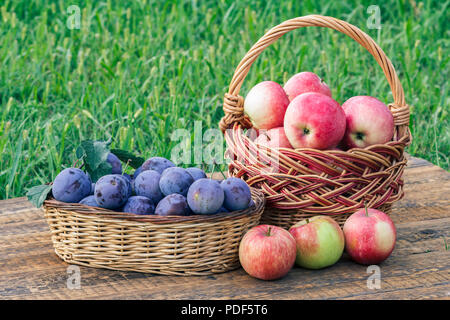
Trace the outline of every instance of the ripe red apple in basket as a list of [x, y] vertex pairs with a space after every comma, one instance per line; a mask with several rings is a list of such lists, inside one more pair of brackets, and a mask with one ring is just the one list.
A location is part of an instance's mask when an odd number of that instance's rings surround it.
[[284, 127], [286, 135], [289, 141], [294, 148], [301, 148], [305, 147], [324, 150], [336, 147], [344, 135], [346, 123], [345, 114], [340, 105], [330, 97], [319, 93], [310, 93], [302, 94], [293, 99], [287, 108], [284, 121]]
[[259, 135], [254, 141], [256, 143], [267, 146], [273, 148], [292, 148], [292, 147], [289, 141], [286, 136], [284, 129], [284, 127], [277, 127], [279, 128], [274, 128], [267, 130], [260, 130], [260, 134]]
[[314, 92], [321, 93], [330, 97], [332, 96], [331, 91], [327, 84], [320, 78], [315, 74], [311, 72], [301, 72], [296, 74], [289, 79], [283, 87], [290, 101], [299, 95], [308, 92]]
[[392, 221], [388, 215], [378, 210], [370, 208], [365, 208], [357, 211], [348, 218], [344, 224], [343, 230], [345, 238], [345, 247], [346, 251], [355, 262], [368, 265], [373, 264], [377, 264], [385, 260], [392, 252], [394, 248], [396, 240], [396, 229]]
[[392, 139], [394, 131], [394, 122], [393, 115], [385, 104], [374, 97], [368, 96], [356, 96], [345, 101], [342, 107], [346, 115], [346, 132], [343, 141], [346, 146], [350, 148], [357, 147], [363, 148], [375, 144], [384, 144]]
[[245, 234], [240, 243], [239, 250], [239, 257], [241, 265], [248, 274], [256, 278], [264, 280], [274, 280], [285, 276], [294, 265], [296, 254], [296, 242], [290, 233], [286, 230], [280, 227], [271, 225], [259, 225], [252, 228]]
[[278, 83], [271, 81], [264, 81], [254, 86], [248, 93], [244, 102], [244, 112], [250, 119], [254, 128], [257, 129], [269, 129], [283, 126], [284, 115], [289, 102], [289, 100], [283, 88]]

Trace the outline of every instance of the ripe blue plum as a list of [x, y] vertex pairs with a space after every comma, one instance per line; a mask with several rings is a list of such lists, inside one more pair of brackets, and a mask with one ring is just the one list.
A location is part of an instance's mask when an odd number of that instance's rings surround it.
[[147, 215], [154, 214], [155, 210], [155, 206], [152, 200], [146, 197], [142, 196], [131, 196], [127, 201], [125, 205], [122, 210], [123, 212], [127, 212], [142, 215]]
[[142, 171], [142, 166], [138, 167], [134, 172], [132, 178], [133, 180], [137, 178], [137, 177]]
[[244, 180], [234, 177], [229, 177], [223, 181], [220, 185], [224, 192], [225, 196], [224, 205], [227, 209], [231, 211], [240, 210], [248, 208], [251, 200], [251, 193], [250, 188]]
[[195, 167], [191, 167], [186, 169], [186, 171], [194, 178], [194, 182], [195, 181], [202, 178], [207, 178], [207, 176], [203, 170]]
[[157, 215], [166, 216], [172, 215], [185, 216], [189, 215], [191, 212], [186, 199], [187, 198], [182, 195], [174, 193], [169, 195], [165, 197], [160, 201], [156, 207], [155, 212]]
[[99, 207], [99, 206], [96, 201], [94, 195], [90, 195], [84, 198], [78, 203], [86, 205], [88, 206]]
[[114, 174], [122, 174], [122, 165], [120, 160], [115, 154], [111, 153], [108, 153], [106, 161], [112, 166], [112, 170], [111, 173]]
[[175, 164], [171, 161], [165, 158], [161, 157], [152, 157], [144, 162], [141, 167], [142, 171], [149, 170], [154, 170], [162, 174], [164, 170], [170, 167], [175, 167]]
[[151, 170], [142, 171], [134, 180], [134, 190], [137, 196], [144, 196], [152, 200], [156, 204], [163, 198], [163, 194], [161, 192], [159, 185], [160, 180], [161, 176], [157, 171]]
[[121, 175], [117, 175], [120, 177], [124, 180], [127, 185], [128, 193], [127, 197], [131, 197], [133, 194], [133, 190], [132, 186], [131, 177], [129, 175], [125, 174]]
[[128, 198], [129, 192], [129, 186], [125, 178], [120, 175], [116, 174], [110, 174], [102, 177], [96, 182], [94, 195], [96, 200], [100, 207], [110, 209], [117, 209], [123, 206], [126, 202]]
[[203, 178], [194, 182], [189, 189], [187, 196], [187, 199], [189, 206], [194, 213], [199, 214], [213, 214], [217, 213], [222, 206], [224, 201], [224, 192], [218, 182], [211, 179]]
[[130, 175], [126, 173], [124, 173], [121, 175], [125, 178], [130, 182], [132, 181], [132, 179]]
[[159, 186], [162, 193], [166, 196], [175, 193], [180, 194], [186, 197], [190, 185], [194, 182], [194, 178], [183, 168], [177, 167], [169, 167], [161, 174], [161, 178], [159, 182]]
[[89, 177], [81, 170], [77, 168], [66, 168], [59, 173], [56, 177], [53, 183], [52, 188], [52, 193], [54, 198], [59, 201], [70, 203], [77, 203], [81, 200], [89, 195], [91, 191], [91, 181]]

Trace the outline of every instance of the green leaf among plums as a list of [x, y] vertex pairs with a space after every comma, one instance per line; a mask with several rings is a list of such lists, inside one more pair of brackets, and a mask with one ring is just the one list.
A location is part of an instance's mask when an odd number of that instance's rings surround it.
[[112, 173], [112, 168], [111, 164], [105, 161], [105, 162], [100, 163], [97, 168], [94, 171], [90, 166], [86, 165], [85, 169], [89, 174], [91, 181], [95, 183], [101, 177]]
[[128, 161], [128, 165], [135, 169], [139, 168], [143, 163], [145, 160], [144, 158], [136, 156], [129, 152], [124, 150], [118, 149], [113, 149], [112, 148], [111, 153], [115, 154], [122, 162], [127, 163]]
[[109, 146], [112, 140], [104, 141], [100, 141], [86, 140], [81, 142], [80, 146], [76, 149], [76, 154], [79, 159], [83, 158], [86, 165], [90, 167], [91, 170], [95, 171], [101, 164], [106, 162], [107, 157], [109, 153]]
[[35, 186], [29, 189], [26, 195], [28, 199], [32, 204], [38, 208], [40, 208], [47, 197], [52, 188], [52, 185], [38, 185], [40, 186]]
[[88, 140], [82, 141], [80, 145], [76, 150], [76, 155], [78, 159], [82, 159], [84, 164], [84, 169], [89, 175], [91, 179], [94, 183], [102, 176], [109, 174], [111, 174], [112, 167], [107, 161], [108, 154], [110, 153], [109, 147], [111, 143], [111, 138], [107, 141], [100, 141]]

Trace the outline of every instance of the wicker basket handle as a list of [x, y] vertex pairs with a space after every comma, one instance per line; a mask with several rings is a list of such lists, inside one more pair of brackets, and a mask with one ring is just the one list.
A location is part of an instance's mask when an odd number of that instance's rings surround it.
[[272, 28], [261, 38], [254, 44], [241, 61], [236, 69], [230, 84], [228, 93], [225, 96], [223, 107], [225, 115], [221, 120], [219, 124], [223, 132], [235, 123], [239, 123], [245, 128], [249, 128], [252, 126], [248, 117], [244, 115], [243, 106], [244, 98], [238, 95], [244, 80], [248, 73], [251, 66], [264, 49], [273, 43], [284, 34], [292, 30], [303, 27], [313, 26], [331, 28], [347, 35], [353, 39], [366, 49], [375, 59], [382, 69], [393, 93], [394, 103], [388, 105], [394, 117], [394, 121], [401, 136], [409, 131], [408, 127], [409, 123], [409, 107], [405, 102], [404, 91], [392, 64], [383, 51], [375, 42], [372, 38], [358, 28], [344, 21], [332, 17], [317, 15], [309, 15], [288, 20]]

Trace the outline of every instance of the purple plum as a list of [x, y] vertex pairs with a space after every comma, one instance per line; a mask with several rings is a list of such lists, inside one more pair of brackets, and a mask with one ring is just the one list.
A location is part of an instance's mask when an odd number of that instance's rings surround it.
[[81, 170], [77, 168], [66, 168], [59, 173], [56, 177], [53, 183], [52, 188], [52, 193], [54, 198], [59, 201], [70, 203], [77, 203], [81, 200], [89, 195], [91, 191], [91, 181], [89, 177]]
[[194, 213], [199, 214], [213, 214], [217, 213], [222, 206], [224, 201], [224, 192], [221, 187], [219, 183], [215, 180], [210, 179], [206, 178], [202, 178], [194, 182], [190, 187], [188, 191], [187, 198], [189, 206]]
[[250, 188], [244, 180], [234, 177], [230, 177], [222, 181], [220, 185], [224, 192], [225, 196], [224, 203], [224, 207], [231, 211], [241, 210], [248, 208], [251, 200], [251, 193]]
[[154, 170], [162, 174], [164, 170], [170, 167], [175, 167], [175, 164], [169, 160], [165, 158], [159, 157], [152, 157], [144, 162], [141, 167], [142, 172], [143, 171], [150, 170]]
[[191, 212], [188, 205], [186, 198], [182, 195], [174, 193], [167, 196], [162, 199], [158, 204], [155, 211], [156, 215], [167, 216], [174, 215], [185, 216], [189, 215]]
[[117, 209], [123, 206], [126, 202], [129, 196], [129, 186], [126, 179], [120, 175], [116, 174], [109, 175], [102, 176], [96, 183], [95, 190], [95, 198], [100, 207], [110, 209]]
[[163, 197], [163, 195], [160, 190], [159, 185], [160, 180], [161, 176], [157, 171], [151, 170], [147, 170], [142, 172], [134, 179], [134, 188], [136, 195], [140, 196], [144, 196], [152, 200], [153, 203], [157, 204]]
[[122, 210], [123, 212], [127, 212], [142, 215], [147, 215], [154, 214], [155, 210], [155, 206], [152, 200], [146, 197], [142, 196], [131, 196], [127, 201], [125, 205]]
[[166, 196], [171, 194], [176, 193], [180, 194], [186, 197], [190, 185], [194, 182], [194, 178], [183, 168], [177, 167], [170, 167], [165, 170], [162, 174], [159, 182], [159, 186], [162, 193]]

